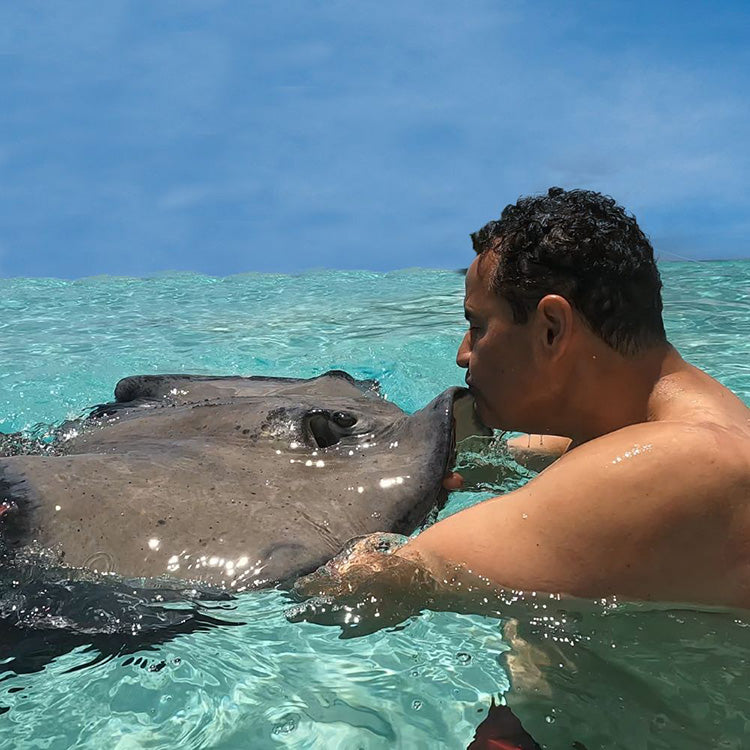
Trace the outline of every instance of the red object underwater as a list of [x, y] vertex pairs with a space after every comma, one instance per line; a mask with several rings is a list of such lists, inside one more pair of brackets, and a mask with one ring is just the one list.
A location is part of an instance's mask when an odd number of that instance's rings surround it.
[[506, 705], [496, 705], [493, 697], [487, 716], [477, 728], [474, 739], [466, 750], [541, 750], [541, 748], [523, 728], [519, 720]]

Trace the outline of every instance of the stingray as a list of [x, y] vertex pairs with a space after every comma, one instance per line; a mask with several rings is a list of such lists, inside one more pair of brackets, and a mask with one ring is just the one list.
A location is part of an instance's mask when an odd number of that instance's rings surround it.
[[186, 580], [237, 592], [277, 585], [311, 571], [335, 556], [353, 538], [378, 532], [412, 533], [441, 510], [448, 496], [441, 482], [454, 457], [456, 436], [485, 431], [473, 417], [473, 402], [465, 388], [450, 388], [411, 416], [381, 396], [374, 380], [356, 380], [343, 371], [331, 371], [312, 379], [176, 375], [131, 376], [117, 383], [114, 402], [95, 407], [86, 419], [63, 426], [46, 455], [11, 455], [0, 458], [0, 533], [8, 559], [30, 549], [52, 550], [65, 567], [131, 579]]

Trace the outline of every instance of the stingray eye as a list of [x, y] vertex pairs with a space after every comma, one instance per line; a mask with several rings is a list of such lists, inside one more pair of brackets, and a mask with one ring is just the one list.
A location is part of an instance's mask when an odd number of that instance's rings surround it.
[[357, 418], [351, 413], [342, 411], [338, 411], [333, 413], [331, 418], [337, 425], [343, 428], [349, 428], [353, 426], [357, 423]]
[[305, 419], [305, 424], [308, 435], [312, 437], [318, 448], [325, 448], [333, 446], [339, 442], [340, 436], [331, 425], [329, 413], [319, 410], [309, 412]]

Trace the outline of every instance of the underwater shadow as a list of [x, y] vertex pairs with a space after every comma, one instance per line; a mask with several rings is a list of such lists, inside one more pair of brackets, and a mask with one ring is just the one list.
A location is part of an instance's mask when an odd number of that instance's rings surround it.
[[165, 579], [131, 580], [50, 564], [42, 552], [8, 560], [0, 555], [0, 684], [20, 675], [39, 672], [59, 657], [81, 647], [92, 657], [66, 671], [71, 672], [97, 665], [118, 656], [156, 648], [178, 637], [218, 627], [233, 627], [247, 624], [230, 616], [235, 609], [236, 597], [222, 590], [188, 582]]

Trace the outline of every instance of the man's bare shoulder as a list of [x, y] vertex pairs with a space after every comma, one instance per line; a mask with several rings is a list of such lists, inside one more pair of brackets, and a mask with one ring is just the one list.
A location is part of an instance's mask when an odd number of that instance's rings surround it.
[[657, 422], [683, 422], [710, 427], [722, 427], [743, 433], [750, 439], [750, 410], [732, 391], [703, 371], [683, 361], [679, 370], [661, 378], [654, 388], [649, 402], [650, 420]]
[[[562, 456], [569, 468], [575, 455], [575, 463], [603, 460], [603, 468], [610, 460], [616, 465], [635, 456], [647, 455], [651, 460], [641, 460], [637, 465], [639, 470], [656, 474], [652, 478], [660, 484], [689, 486], [698, 474], [722, 486], [730, 485], [750, 470], [750, 409], [732, 392], [705, 372], [683, 361], [680, 370], [662, 378], [656, 385], [649, 401], [649, 419], [606, 434], [574, 449], [570, 448]], [[627, 463], [629, 472], [635, 467]], [[562, 460], [555, 465], [561, 467]]]
[[[750, 525], [747, 509], [750, 498], [750, 449], [742, 434], [713, 423], [661, 421], [628, 426], [572, 449], [520, 490], [481, 503], [431, 527], [410, 544], [404, 552], [431, 559], [433, 568], [440, 560], [461, 563], [504, 586], [594, 596], [615, 593], [638, 598], [724, 603], [742, 601], [750, 594], [750, 583], [738, 579], [749, 561], [741, 559]], [[729, 548], [737, 539], [736, 551]]]
[[[607, 434], [567, 451], [548, 471], [558, 470], [565, 466], [567, 471], [577, 471], [583, 462], [591, 468], [592, 462], [604, 469], [609, 466], [626, 465], [629, 471], [634, 471], [641, 467], [646, 471], [662, 474], [669, 469], [680, 469], [686, 477], [707, 467], [739, 467], [750, 449], [750, 433], [731, 424], [721, 424], [711, 420], [660, 420], [631, 425]], [[681, 477], [669, 477], [670, 481], [681, 481]]]
[[[719, 505], [730, 497], [747, 490], [746, 482], [750, 479], [750, 437], [740, 431], [710, 422], [658, 421], [635, 424], [607, 434], [569, 450], [519, 492], [529, 502], [543, 506], [560, 518], [556, 498], [565, 495], [567, 505], [566, 514], [608, 506], [608, 496], [634, 505], [643, 519], [663, 513], [666, 506], [675, 511], [677, 505], [687, 513], [696, 504], [704, 511], [707, 504]], [[615, 512], [624, 513], [624, 509], [616, 508]], [[496, 499], [501, 502], [510, 496]]]

